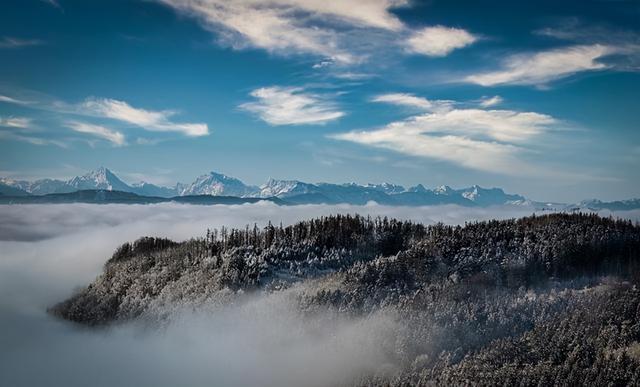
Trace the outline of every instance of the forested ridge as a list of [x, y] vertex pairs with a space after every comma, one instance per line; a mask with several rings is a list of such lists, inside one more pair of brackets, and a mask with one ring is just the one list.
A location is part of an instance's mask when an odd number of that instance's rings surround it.
[[425, 225], [392, 219], [342, 215], [323, 217], [286, 226], [274, 225], [258, 228], [208, 230], [205, 237], [179, 242], [149, 236], [121, 246], [105, 264], [104, 271], [92, 284], [50, 310], [57, 316], [88, 325], [100, 325], [151, 316], [161, 317], [174, 306], [229, 302], [244, 294], [279, 291], [296, 285], [295, 301], [302, 315], [328, 311], [350, 316], [361, 316], [384, 311], [392, 314], [403, 326], [386, 348], [394, 371], [362, 376], [359, 385], [456, 385], [473, 384], [539, 385], [559, 384], [640, 385], [640, 253], [640, 227], [629, 221], [600, 217], [593, 214], [552, 214], [511, 220], [470, 223], [463, 226]]

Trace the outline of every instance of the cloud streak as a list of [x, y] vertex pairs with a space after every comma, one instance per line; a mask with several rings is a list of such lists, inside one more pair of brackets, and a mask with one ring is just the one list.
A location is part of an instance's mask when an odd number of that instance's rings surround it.
[[545, 85], [552, 81], [568, 77], [581, 72], [601, 70], [607, 69], [609, 66], [600, 60], [606, 56], [619, 52], [619, 48], [598, 44], [591, 45], [579, 45], [533, 53], [512, 55], [505, 60], [499, 70], [469, 75], [464, 78], [465, 82], [486, 86], [509, 85]]
[[116, 146], [122, 146], [126, 144], [125, 140], [125, 136], [120, 132], [112, 130], [104, 126], [75, 121], [71, 121], [66, 124], [66, 126], [76, 132], [81, 133], [88, 134], [100, 138], [104, 139], [110, 142]]
[[13, 98], [5, 95], [0, 95], [0, 102], [15, 104], [20, 105], [27, 105], [31, 104], [31, 102]]
[[519, 150], [516, 146], [493, 142], [473, 140], [463, 136], [447, 135], [442, 136], [426, 135], [419, 130], [411, 130], [407, 131], [399, 130], [397, 125], [377, 130], [369, 131], [355, 131], [332, 135], [330, 138], [386, 149], [413, 156], [430, 158], [450, 162], [466, 168], [484, 171], [513, 175], [520, 171], [529, 169], [514, 156]]
[[305, 92], [303, 88], [273, 86], [253, 90], [250, 94], [257, 101], [245, 103], [238, 107], [243, 110], [256, 114], [259, 118], [271, 125], [277, 126], [282, 125], [310, 125], [325, 124], [343, 117], [345, 113], [339, 110], [334, 103], [321, 96]]
[[503, 103], [504, 102], [503, 98], [497, 95], [492, 97], [484, 98], [479, 103], [481, 107], [492, 107]]
[[313, 67], [321, 68], [333, 65], [349, 65], [360, 64], [382, 50], [399, 49], [409, 53], [438, 57], [446, 56], [454, 50], [465, 47], [477, 41], [478, 37], [463, 29], [438, 25], [415, 30], [403, 23], [391, 10], [411, 5], [409, 0], [348, 0], [338, 1], [302, 0], [156, 0], [184, 15], [195, 18], [206, 29], [216, 34], [221, 42], [237, 49], [249, 47], [259, 48], [278, 55], [311, 54], [324, 59]]
[[52, 145], [57, 146], [64, 149], [68, 148], [68, 144], [62, 141], [57, 140], [38, 137], [31, 136], [17, 133], [5, 131], [0, 131], [0, 138], [28, 143], [32, 145], [43, 146]]
[[[134, 107], [124, 101], [106, 98], [91, 97], [80, 103], [73, 104], [47, 97], [42, 97], [29, 101], [18, 99], [4, 95], [0, 95], [0, 102], [24, 106], [32, 109], [48, 111], [56, 114], [64, 126], [70, 128], [79, 133], [90, 134], [96, 137], [104, 139], [118, 146], [126, 145], [124, 133], [120, 130], [111, 129], [101, 123], [92, 123], [82, 122], [69, 116], [81, 116], [90, 119], [96, 118], [113, 120], [122, 123], [133, 125], [150, 132], [176, 132], [191, 137], [207, 136], [210, 132], [208, 125], [204, 123], [194, 123], [174, 122], [173, 117], [179, 113], [173, 110], [167, 110], [157, 111]], [[0, 118], [0, 126], [16, 128], [24, 128], [32, 122], [27, 118]], [[4, 138], [30, 142], [38, 145], [63, 144], [63, 142], [32, 137], [21, 137], [5, 135]], [[151, 139], [146, 143], [152, 143], [156, 140]]]
[[0, 49], [13, 49], [32, 46], [36, 46], [44, 44], [44, 42], [40, 40], [36, 39], [24, 39], [12, 37], [4, 37], [0, 39]]
[[24, 117], [10, 117], [6, 118], [0, 117], [0, 126], [11, 128], [27, 129], [32, 125], [32, 120], [28, 118]]
[[452, 109], [453, 101], [439, 100], [431, 100], [406, 93], [388, 93], [376, 96], [370, 100], [373, 102], [377, 102], [409, 107], [415, 108], [426, 111], [447, 111]]
[[24, 142], [32, 145], [43, 146], [51, 145], [66, 149], [68, 146], [66, 142], [56, 140], [40, 135], [33, 135], [37, 132], [41, 132], [41, 130], [33, 124], [33, 120], [31, 118], [23, 117], [0, 117], [0, 139]]
[[203, 123], [176, 123], [169, 119], [177, 113], [173, 111], [152, 111], [133, 107], [126, 102], [112, 99], [102, 98], [90, 98], [78, 106], [78, 111], [85, 114], [108, 118], [135, 125], [149, 131], [168, 132], [178, 132], [188, 136], [195, 137], [209, 135], [208, 125]]
[[373, 147], [387, 149], [407, 155], [445, 161], [470, 169], [509, 175], [540, 174], [542, 170], [522, 161], [518, 155], [527, 151], [526, 145], [533, 139], [547, 132], [560, 123], [551, 116], [533, 112], [520, 112], [508, 110], [489, 110], [474, 108], [454, 108], [452, 104], [446, 104], [435, 109], [431, 101], [408, 94], [384, 94], [373, 99], [373, 101], [416, 107], [428, 112], [400, 121], [393, 122], [379, 129], [332, 134], [328, 137], [338, 140], [352, 142]]
[[197, 18], [204, 27], [218, 34], [222, 39], [238, 49], [248, 45], [283, 54], [298, 53], [314, 54], [329, 58], [333, 61], [346, 64], [357, 62], [358, 58], [340, 46], [339, 34], [340, 29], [369, 28], [396, 31], [402, 28], [402, 23], [388, 10], [392, 7], [406, 5], [406, 0], [379, 0], [330, 2], [315, 0], [258, 0], [240, 1], [216, 0], [159, 0], [160, 2], [173, 8], [179, 12]]

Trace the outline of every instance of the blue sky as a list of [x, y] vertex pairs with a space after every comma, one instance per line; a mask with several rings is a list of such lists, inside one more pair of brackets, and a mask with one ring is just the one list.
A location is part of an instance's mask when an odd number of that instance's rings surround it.
[[640, 196], [640, 1], [554, 1], [514, 2], [369, 0], [332, 2], [316, 0], [163, 0], [153, 1], [7, 0], [0, 8], [0, 176], [31, 179], [45, 177], [68, 178], [104, 164], [128, 182], [143, 180], [166, 185], [189, 181], [211, 169], [260, 185], [269, 177], [298, 179], [313, 182], [390, 182], [408, 185], [497, 186], [540, 200], [620, 199]]

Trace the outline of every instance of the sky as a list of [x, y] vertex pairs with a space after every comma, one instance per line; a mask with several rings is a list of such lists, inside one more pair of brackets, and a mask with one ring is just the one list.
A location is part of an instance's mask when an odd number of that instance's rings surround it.
[[208, 171], [218, 171], [258, 186], [270, 178], [323, 182], [394, 183], [406, 185], [495, 186], [538, 200], [575, 201], [593, 197], [610, 200], [640, 197], [640, 1], [446, 1], [372, 0], [330, 2], [321, 0], [122, 0], [112, 1], [50, 0], [4, 0], [0, 10], [0, 176], [25, 179], [74, 177], [103, 165], [131, 184], [142, 180], [163, 185], [187, 182]]

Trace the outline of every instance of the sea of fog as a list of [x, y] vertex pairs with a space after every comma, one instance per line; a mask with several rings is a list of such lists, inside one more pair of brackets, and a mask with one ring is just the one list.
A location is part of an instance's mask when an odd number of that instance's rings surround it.
[[[286, 293], [254, 297], [241, 304], [186, 312], [161, 326], [130, 323], [102, 329], [89, 329], [56, 319], [46, 314], [46, 308], [72, 294], [74, 290], [91, 282], [101, 271], [104, 263], [119, 244], [144, 236], [160, 236], [181, 240], [204, 235], [207, 228], [273, 223], [286, 225], [304, 219], [337, 213], [347, 213], [408, 219], [427, 224], [436, 223], [461, 224], [467, 221], [526, 216], [532, 213], [531, 209], [519, 207], [469, 208], [446, 206], [411, 208], [378, 206], [333, 206], [317, 205], [280, 207], [267, 202], [234, 206], [198, 206], [175, 204], [143, 205], [98, 205], [76, 204], [46, 205], [0, 205], [0, 386], [177, 386], [318, 386], [350, 382], [361, 373], [393, 371], [394, 366], [386, 356], [402, 326], [389, 314], [381, 313], [359, 319], [324, 316], [303, 320], [292, 310]], [[639, 221], [640, 211], [613, 214]]]

